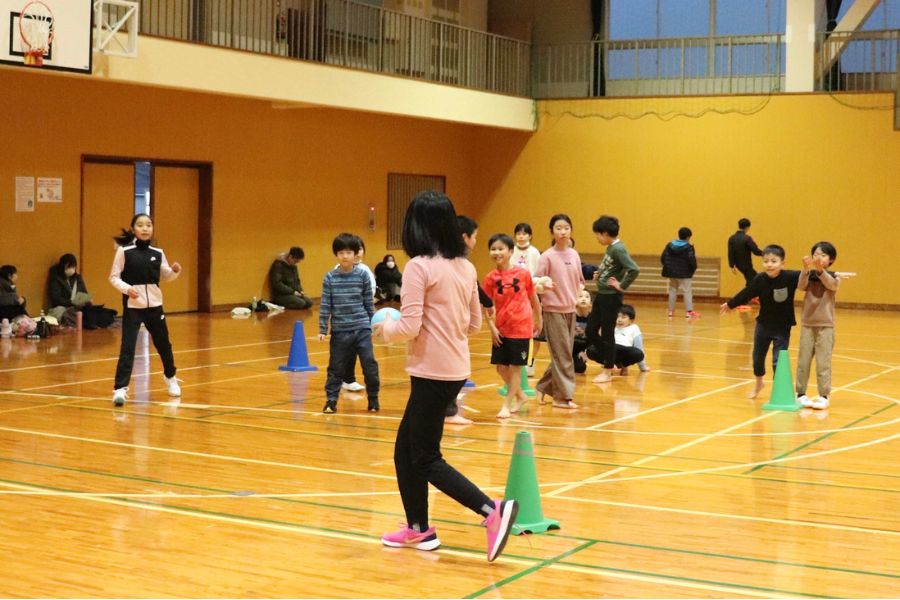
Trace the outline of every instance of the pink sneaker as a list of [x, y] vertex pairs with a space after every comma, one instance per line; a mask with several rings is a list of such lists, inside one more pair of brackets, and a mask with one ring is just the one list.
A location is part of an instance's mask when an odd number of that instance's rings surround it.
[[423, 532], [418, 532], [405, 525], [401, 530], [391, 533], [384, 534], [381, 538], [382, 545], [400, 548], [405, 547], [409, 547], [421, 550], [431, 551], [437, 549], [441, 544], [437, 536], [435, 527], [431, 527]]
[[691, 319], [693, 319], [700, 318], [700, 314], [694, 311], [687, 311], [686, 314], [686, 318]]
[[515, 521], [519, 506], [517, 501], [513, 500], [497, 500], [495, 503], [495, 510], [486, 518], [484, 523], [487, 530], [487, 557], [488, 561], [494, 561], [502, 552], [505, 546], [510, 532]]

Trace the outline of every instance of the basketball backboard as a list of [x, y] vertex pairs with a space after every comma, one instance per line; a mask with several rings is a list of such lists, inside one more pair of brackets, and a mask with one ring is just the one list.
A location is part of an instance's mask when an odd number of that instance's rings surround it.
[[[56, 70], [92, 73], [92, 40], [93, 0], [40, 0], [49, 10], [52, 15], [53, 37], [43, 57], [43, 64], [40, 68]], [[25, 65], [25, 53], [28, 47], [23, 40], [20, 30], [20, 23], [22, 12], [29, 0], [0, 0], [0, 64]]]

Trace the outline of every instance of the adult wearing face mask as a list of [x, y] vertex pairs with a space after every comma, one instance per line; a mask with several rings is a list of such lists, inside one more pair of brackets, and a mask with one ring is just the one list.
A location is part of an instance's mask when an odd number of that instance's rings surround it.
[[400, 293], [402, 281], [402, 275], [396, 263], [394, 255], [389, 254], [384, 256], [383, 260], [376, 266], [375, 271], [376, 284], [381, 293], [380, 300], [387, 300], [400, 301]]
[[48, 314], [56, 318], [63, 324], [74, 325], [74, 311], [91, 302], [91, 298], [83, 279], [77, 271], [77, 261], [74, 255], [67, 253], [60, 257], [59, 262], [51, 267], [48, 274], [47, 290], [50, 308]]

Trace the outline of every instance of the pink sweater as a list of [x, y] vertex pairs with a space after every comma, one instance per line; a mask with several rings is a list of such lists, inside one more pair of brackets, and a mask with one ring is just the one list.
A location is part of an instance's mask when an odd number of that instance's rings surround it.
[[541, 298], [543, 311], [554, 313], [574, 313], [580, 287], [584, 282], [581, 266], [580, 256], [572, 247], [560, 251], [554, 246], [542, 253], [535, 276], [549, 276], [553, 281], [554, 289], [546, 291]]
[[401, 319], [397, 321], [386, 320], [383, 329], [384, 341], [408, 341], [407, 373], [416, 377], [448, 381], [465, 380], [471, 372], [468, 336], [479, 331], [482, 319], [477, 290], [477, 275], [474, 266], [465, 258], [450, 259], [420, 256], [412, 259], [404, 268], [401, 295]]

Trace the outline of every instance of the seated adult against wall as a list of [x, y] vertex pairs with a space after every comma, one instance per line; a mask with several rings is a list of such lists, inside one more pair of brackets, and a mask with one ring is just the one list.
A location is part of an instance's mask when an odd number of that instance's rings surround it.
[[380, 299], [388, 301], [399, 301], [402, 282], [402, 274], [397, 266], [395, 258], [393, 254], [387, 254], [380, 263], [376, 264], [375, 275], [377, 287], [380, 292]]
[[290, 309], [309, 309], [313, 303], [303, 292], [297, 265], [305, 256], [304, 251], [299, 247], [292, 247], [289, 251], [280, 255], [272, 264], [269, 271], [269, 279], [273, 302]]
[[73, 254], [68, 253], [61, 256], [57, 264], [51, 266], [48, 273], [47, 290], [49, 301], [49, 315], [55, 317], [61, 324], [74, 325], [75, 321], [75, 311], [91, 301], [91, 297], [81, 276], [77, 271], [77, 260]]
[[4, 265], [0, 267], [0, 319], [7, 319], [11, 321], [15, 316], [27, 314], [26, 309], [26, 299], [18, 294], [16, 283], [18, 276], [16, 267], [12, 265]]

